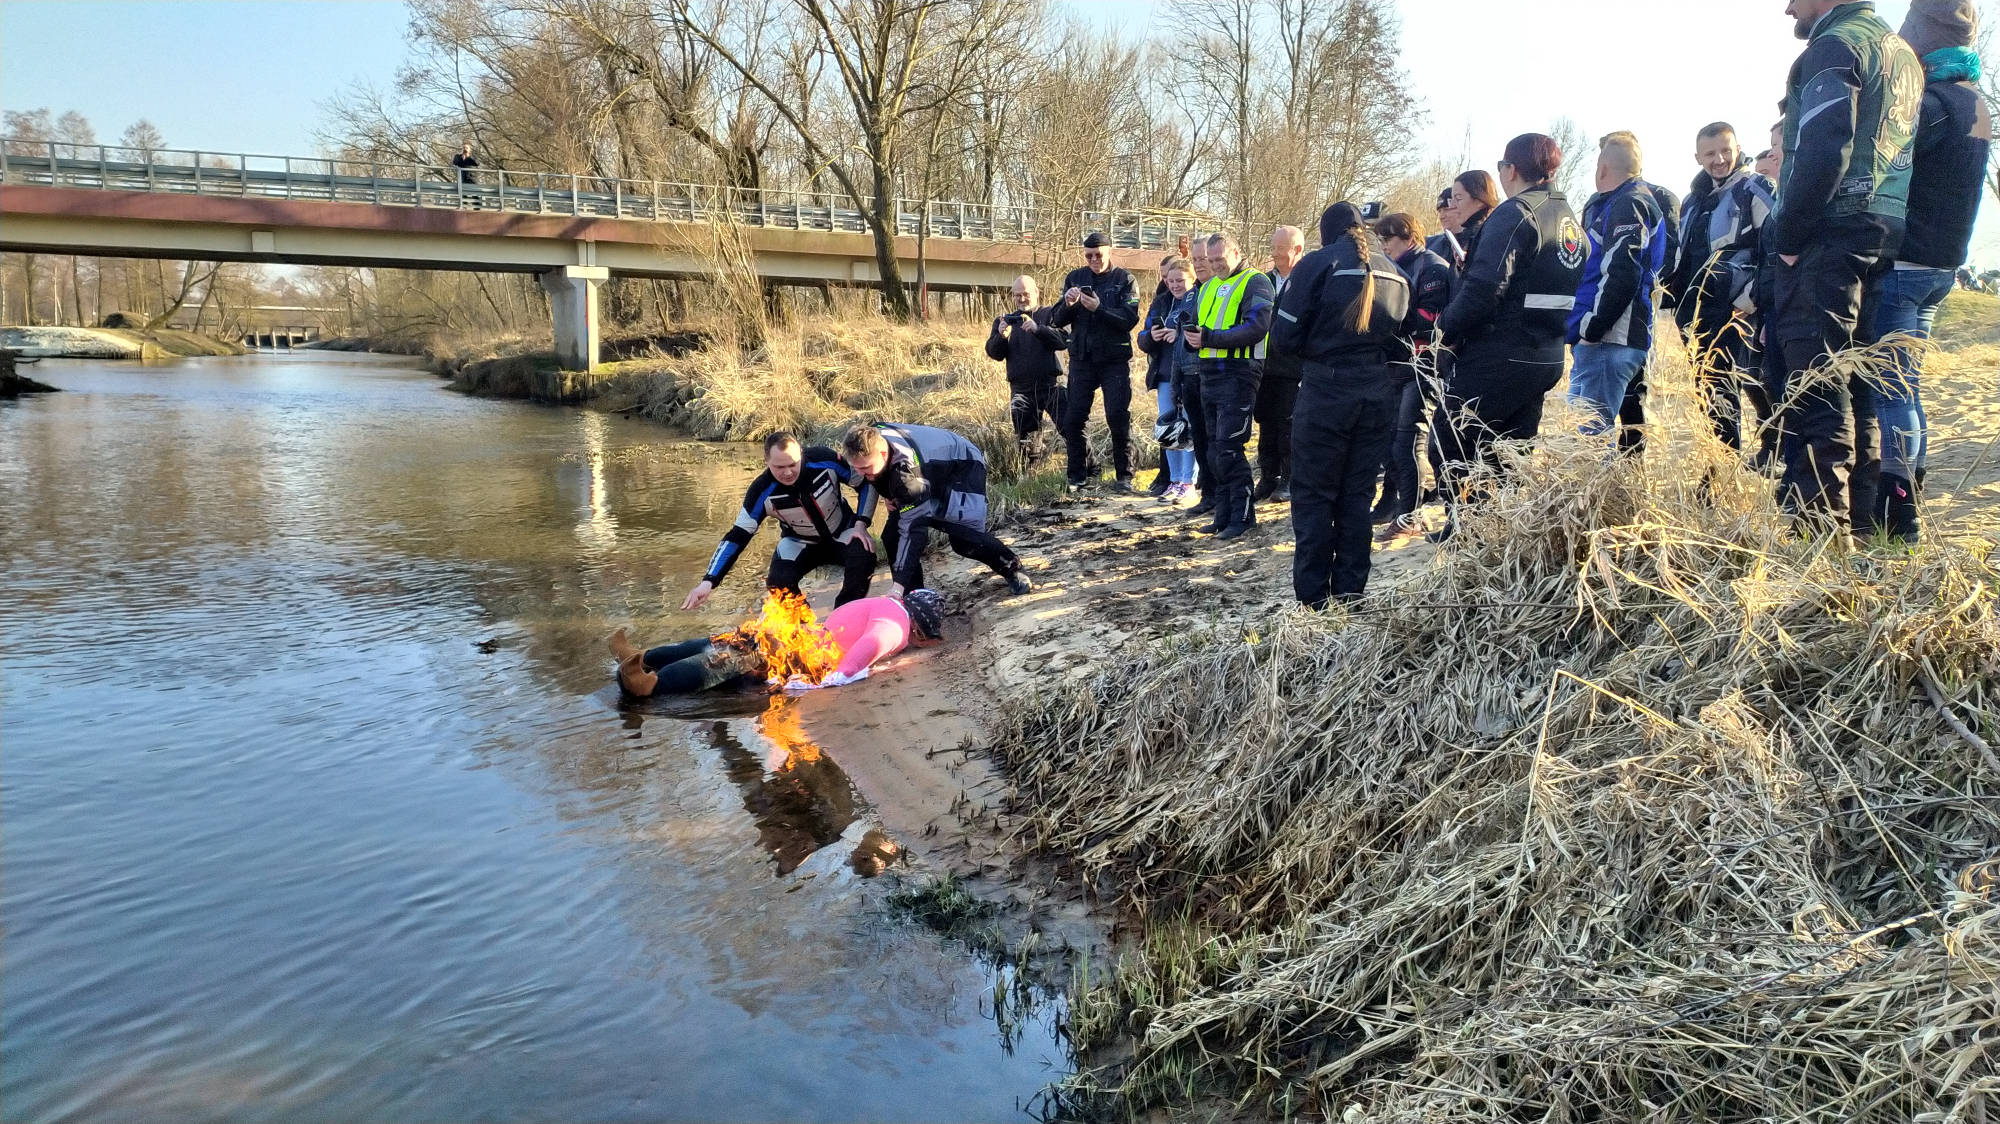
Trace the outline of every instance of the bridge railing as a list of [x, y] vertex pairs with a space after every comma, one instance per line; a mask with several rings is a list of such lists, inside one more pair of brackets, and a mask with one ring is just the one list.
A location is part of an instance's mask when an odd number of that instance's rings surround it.
[[[0, 137], [0, 182], [94, 189], [231, 197], [278, 198], [387, 206], [704, 224], [728, 223], [804, 231], [867, 233], [866, 215], [843, 192], [735, 188], [704, 184], [487, 168], [473, 169], [471, 182], [447, 165], [70, 144]], [[1066, 247], [1085, 231], [1103, 231], [1118, 248], [1167, 250], [1204, 229], [1193, 218], [1137, 211], [1063, 211], [951, 201], [897, 199], [894, 210], [897, 233], [914, 237], [928, 214], [930, 238], [1000, 242], [1045, 242]]]

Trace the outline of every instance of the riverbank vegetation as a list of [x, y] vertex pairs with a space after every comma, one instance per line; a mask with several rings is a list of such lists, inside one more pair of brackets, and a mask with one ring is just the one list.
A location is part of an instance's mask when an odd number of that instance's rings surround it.
[[[801, 318], [765, 328], [761, 346], [743, 348], [726, 328], [685, 333], [664, 345], [643, 336], [630, 342], [636, 357], [607, 362], [594, 374], [561, 371], [549, 352], [528, 352], [474, 359], [452, 356], [433, 364], [456, 371], [452, 386], [468, 393], [587, 405], [657, 421], [704, 440], [755, 441], [780, 429], [829, 444], [855, 420], [887, 420], [942, 426], [964, 434], [981, 446], [997, 479], [1014, 481], [1027, 470], [1009, 418], [1010, 395], [1001, 366], [983, 354], [988, 322], [951, 319], [901, 325], [855, 316]], [[1135, 424], [1134, 443], [1144, 464], [1154, 457], [1148, 425]], [[1089, 433], [1107, 464], [1110, 442], [1099, 410]], [[1060, 459], [1062, 440], [1045, 424], [1043, 449]]]
[[1546, 438], [1431, 562], [1376, 590], [1364, 607], [1136, 639], [1010, 707], [995, 744], [1012, 782], [1020, 845], [1062, 864], [1138, 923], [1122, 959], [1078, 976], [1066, 1014], [1085, 1066], [1063, 1094], [1076, 1115], [1220, 1103], [1252, 1113], [1360, 1122], [1602, 1120], [1971, 1121], [1994, 1092], [1992, 1028], [2000, 1010], [2000, 615], [1990, 522], [1945, 524], [1911, 554], [1792, 537], [1769, 486], [1709, 438], [1682, 364], [1662, 363], [1654, 392], [1675, 447], [1612, 463], [1574, 437]]

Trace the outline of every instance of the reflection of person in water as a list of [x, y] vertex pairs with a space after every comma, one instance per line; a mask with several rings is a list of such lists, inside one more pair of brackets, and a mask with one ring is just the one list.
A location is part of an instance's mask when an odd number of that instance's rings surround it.
[[[766, 670], [764, 660], [753, 645], [719, 644], [709, 638], [698, 638], [645, 650], [636, 647], [622, 627], [609, 638], [610, 649], [618, 662], [618, 679], [626, 693], [640, 697], [697, 692], [725, 684], [762, 681]], [[941, 640], [943, 599], [931, 590], [913, 590], [901, 601], [888, 597], [870, 597], [848, 602], [831, 612], [822, 624], [842, 654], [833, 682], [851, 682], [877, 663], [912, 643]]]
[[714, 723], [711, 740], [720, 753], [725, 772], [742, 794], [743, 806], [755, 822], [760, 844], [775, 858], [777, 875], [789, 874], [816, 851], [838, 842], [856, 816], [852, 783], [836, 763], [807, 738], [793, 709], [796, 701], [779, 698], [757, 722], [758, 731], [781, 756], [778, 760], [752, 752], [730, 734], [728, 722]]

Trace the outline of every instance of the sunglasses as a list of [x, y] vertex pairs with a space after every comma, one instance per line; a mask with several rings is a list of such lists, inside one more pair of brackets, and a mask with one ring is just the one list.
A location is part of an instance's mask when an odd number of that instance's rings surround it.
[[1512, 161], [1502, 160], [1496, 161], [1496, 168], [1511, 168], [1515, 166]]

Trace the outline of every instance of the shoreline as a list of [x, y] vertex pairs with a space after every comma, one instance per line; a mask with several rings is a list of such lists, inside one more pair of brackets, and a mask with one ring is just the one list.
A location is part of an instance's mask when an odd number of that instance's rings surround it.
[[0, 325], [0, 346], [27, 358], [136, 360], [155, 361], [164, 359], [209, 356], [232, 356], [249, 354], [251, 349], [232, 341], [176, 329], [146, 329]]

